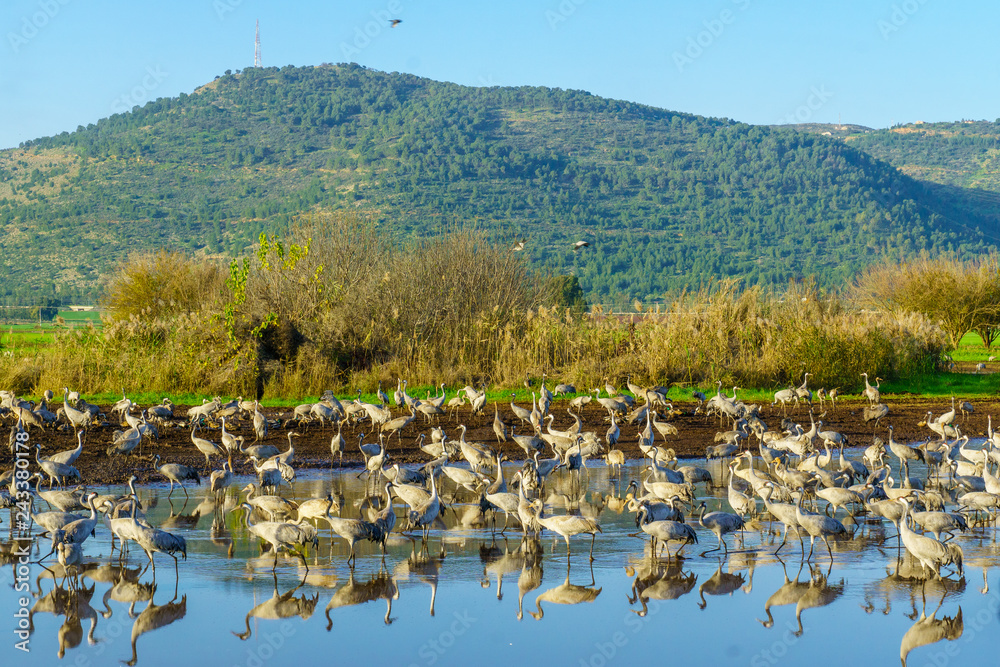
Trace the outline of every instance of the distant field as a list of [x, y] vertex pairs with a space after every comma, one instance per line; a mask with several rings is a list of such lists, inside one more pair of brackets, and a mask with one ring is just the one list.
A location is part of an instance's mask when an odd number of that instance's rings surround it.
[[93, 321], [95, 325], [100, 324], [100, 313], [97, 311], [59, 311], [58, 315], [68, 322], [82, 322]]
[[955, 362], [987, 362], [990, 356], [996, 356], [1000, 359], [1000, 347], [995, 348], [991, 351], [984, 346], [981, 338], [977, 334], [969, 332], [961, 340], [958, 349], [954, 350], [951, 355]]
[[96, 312], [77, 312], [76, 311], [59, 311], [58, 316], [63, 318], [66, 324], [59, 324], [55, 321], [38, 323], [0, 324], [0, 348], [9, 349], [39, 350], [54, 345], [57, 334], [78, 327], [87, 326], [88, 322], [100, 327], [100, 314]]

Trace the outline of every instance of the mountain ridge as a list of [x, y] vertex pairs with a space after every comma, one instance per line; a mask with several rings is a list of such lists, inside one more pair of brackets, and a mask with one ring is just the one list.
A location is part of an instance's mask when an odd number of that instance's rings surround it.
[[[438, 233], [464, 223], [483, 227], [501, 242], [528, 238], [525, 254], [542, 272], [576, 275], [593, 300], [621, 304], [665, 298], [670, 293], [721, 278], [776, 285], [814, 275], [823, 286], [837, 287], [874, 258], [943, 252], [965, 256], [993, 249], [1000, 235], [995, 215], [963, 186], [915, 179], [875, 156], [879, 146], [861, 151], [859, 140], [709, 118], [566, 90], [528, 86], [473, 88], [348, 64], [254, 69], [220, 77], [176, 98], [162, 98], [82, 128], [0, 151], [0, 241], [5, 271], [25, 276], [21, 284], [5, 286], [0, 298], [13, 303], [39, 293], [77, 301], [100, 296], [100, 281], [128, 252], [163, 247], [215, 257], [239, 255], [263, 232], [282, 232], [299, 216], [318, 211], [359, 210], [401, 240]], [[582, 238], [592, 243], [584, 252], [570, 252], [571, 243]]]

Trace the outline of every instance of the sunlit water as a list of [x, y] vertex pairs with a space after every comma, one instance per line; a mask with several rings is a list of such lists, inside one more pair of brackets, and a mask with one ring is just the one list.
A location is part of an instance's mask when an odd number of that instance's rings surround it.
[[[924, 583], [910, 576], [914, 565], [906, 558], [897, 574], [896, 541], [881, 542], [896, 529], [873, 521], [860, 526], [854, 539], [835, 542], [832, 564], [821, 541], [810, 563], [804, 564], [794, 535], [777, 559], [772, 553], [779, 542], [767, 523], [748, 528], [742, 537], [727, 535], [730, 556], [701, 552], [716, 545], [716, 537], [691, 519], [701, 543], [684, 549], [685, 559], [650, 561], [648, 541], [637, 538], [633, 514], [616, 512], [602, 499], [616, 492], [607, 468], [596, 463], [582, 478], [583, 502], [568, 472], [550, 479], [546, 512], [564, 513], [568, 503], [584, 513], [598, 514], [603, 532], [597, 536], [593, 564], [588, 562], [589, 536], [574, 538], [568, 573], [564, 541], [545, 532], [540, 557], [523, 554], [517, 527], [495, 538], [479, 522], [471, 497], [463, 492], [431, 534], [424, 554], [405, 537], [393, 537], [384, 562], [376, 546], [361, 542], [353, 574], [346, 562], [347, 544], [321, 527], [319, 553], [308, 553], [308, 572], [298, 559], [281, 556], [272, 576], [273, 556], [262, 555], [242, 524], [242, 512], [228, 512], [213, 523], [214, 505], [197, 489], [185, 505], [184, 493], [174, 490], [172, 511], [163, 486], [139, 491], [151, 522], [187, 537], [188, 559], [179, 563], [179, 581], [169, 556], [156, 555], [155, 594], [130, 606], [124, 584], [115, 588], [109, 560], [110, 533], [103, 523], [86, 543], [86, 556], [95, 569], [82, 576], [77, 614], [52, 614], [55, 582], [43, 567], [32, 564], [28, 609], [34, 609], [28, 654], [14, 648], [19, 593], [14, 590], [14, 566], [2, 569], [3, 664], [33, 665], [188, 664], [238, 665], [339, 664], [348, 660], [400, 665], [509, 664], [591, 665], [663, 663], [721, 665], [841, 665], [852, 659], [868, 664], [899, 664], [901, 644], [913, 642], [908, 665], [995, 664], [1000, 641], [1000, 583], [994, 574], [999, 552], [993, 526], [957, 537], [965, 553], [966, 575]], [[357, 516], [365, 484], [354, 473], [303, 472], [286, 496], [297, 500], [333, 493], [344, 497], [343, 516]], [[932, 643], [920, 630], [962, 612], [961, 635]], [[726, 489], [707, 490], [699, 483], [697, 490], [717, 510]], [[141, 569], [148, 563], [142, 552], [134, 547], [126, 565]], [[49, 550], [48, 538], [33, 542], [33, 560]], [[625, 467], [624, 480], [638, 477], [638, 466]], [[154, 584], [152, 569], [141, 574], [140, 582]]]

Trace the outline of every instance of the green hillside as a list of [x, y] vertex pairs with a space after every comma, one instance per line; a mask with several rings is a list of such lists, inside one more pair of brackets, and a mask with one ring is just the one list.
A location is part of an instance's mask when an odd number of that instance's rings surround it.
[[961, 121], [948, 123], [918, 123], [849, 136], [847, 141], [878, 158], [889, 162], [913, 177], [950, 186], [1000, 192], [1000, 122], [974, 121]]
[[[0, 298], [10, 302], [36, 302], [39, 295], [90, 302], [100, 294], [100, 278], [130, 251], [166, 247], [219, 256], [240, 254], [263, 231], [282, 231], [297, 215], [318, 209], [359, 208], [401, 239], [469, 224], [492, 230], [500, 240], [527, 239], [525, 251], [541, 271], [577, 274], [594, 301], [622, 303], [660, 298], [664, 293], [729, 275], [771, 285], [814, 274], [822, 284], [838, 285], [881, 254], [954, 251], [963, 256], [993, 247], [998, 222], [987, 208], [971, 204], [958, 186], [946, 192], [870, 156], [864, 135], [839, 138], [700, 117], [572, 91], [543, 88], [471, 88], [351, 65], [252, 69], [221, 77], [188, 95], [156, 101], [73, 132], [36, 140], [0, 154], [0, 236], [5, 274], [19, 276], [0, 287]], [[574, 254], [570, 243], [583, 239], [592, 247]]]
[[939, 196], [953, 203], [960, 209], [971, 208], [972, 215], [994, 216], [1000, 201], [1000, 118], [997, 122], [979, 121], [965, 121], [932, 123], [918, 122], [880, 130], [854, 125], [806, 124], [791, 126], [795, 130], [842, 138], [851, 145], [893, 165], [909, 176], [922, 180]]

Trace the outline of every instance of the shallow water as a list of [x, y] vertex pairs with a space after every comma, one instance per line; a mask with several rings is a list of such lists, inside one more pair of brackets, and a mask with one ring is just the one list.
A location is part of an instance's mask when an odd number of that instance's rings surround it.
[[[41, 565], [31, 565], [32, 633], [27, 654], [15, 649], [11, 630], [0, 652], [4, 664], [104, 666], [133, 660], [142, 665], [185, 663], [253, 666], [368, 659], [377, 664], [450, 665], [470, 662], [589, 665], [597, 667], [671, 657], [682, 664], [745, 665], [842, 664], [853, 657], [869, 664], [899, 664], [901, 645], [943, 618], [962, 614], [961, 635], [924, 646], [913, 643], [908, 665], [994, 664], [1000, 643], [1000, 587], [995, 568], [1000, 550], [993, 526], [956, 537], [965, 552], [966, 577], [920, 582], [909, 559], [897, 564], [895, 540], [881, 541], [896, 530], [874, 521], [861, 525], [852, 540], [835, 541], [832, 563], [821, 541], [806, 564], [794, 536], [777, 559], [772, 553], [780, 540], [779, 523], [771, 533], [766, 522], [725, 538], [731, 553], [701, 553], [717, 544], [715, 536], [692, 521], [701, 544], [686, 547], [683, 560], [650, 560], [648, 541], [630, 536], [636, 529], [632, 513], [616, 513], [602, 499], [615, 491], [608, 469], [596, 463], [579, 482], [567, 472], [550, 480], [545, 513], [565, 513], [567, 504], [585, 514], [598, 514], [603, 531], [596, 539], [593, 563], [588, 562], [589, 536], [574, 537], [568, 572], [565, 543], [547, 531], [540, 541], [541, 555], [521, 551], [518, 528], [494, 539], [465, 492], [431, 531], [426, 553], [403, 536], [393, 536], [384, 563], [376, 546], [361, 542], [352, 574], [344, 541], [321, 528], [319, 550], [307, 555], [308, 571], [300, 560], [281, 555], [272, 575], [273, 556], [260, 554], [242, 523], [242, 512], [221, 513], [213, 522], [213, 504], [199, 489], [185, 505], [184, 494], [175, 490], [171, 508], [165, 486], [140, 489], [150, 522], [187, 537], [189, 559], [180, 561], [178, 578], [171, 557], [157, 554], [153, 601], [136, 601], [131, 618], [123, 584], [112, 590], [115, 571], [109, 564], [110, 533], [103, 523], [84, 546], [91, 570], [80, 578], [79, 620], [51, 613], [55, 581]], [[303, 472], [286, 496], [298, 500], [333, 493], [344, 497], [342, 516], [357, 516], [365, 484], [354, 473]], [[13, 631], [20, 593], [13, 591], [15, 568], [1, 569], [0, 616]], [[708, 491], [698, 485], [711, 510], [719, 508], [726, 489]], [[126, 565], [143, 569], [148, 560], [134, 547]], [[50, 549], [47, 537], [33, 542], [33, 560]], [[639, 476], [635, 464], [625, 467], [625, 480]], [[138, 581], [153, 584], [151, 568]]]

